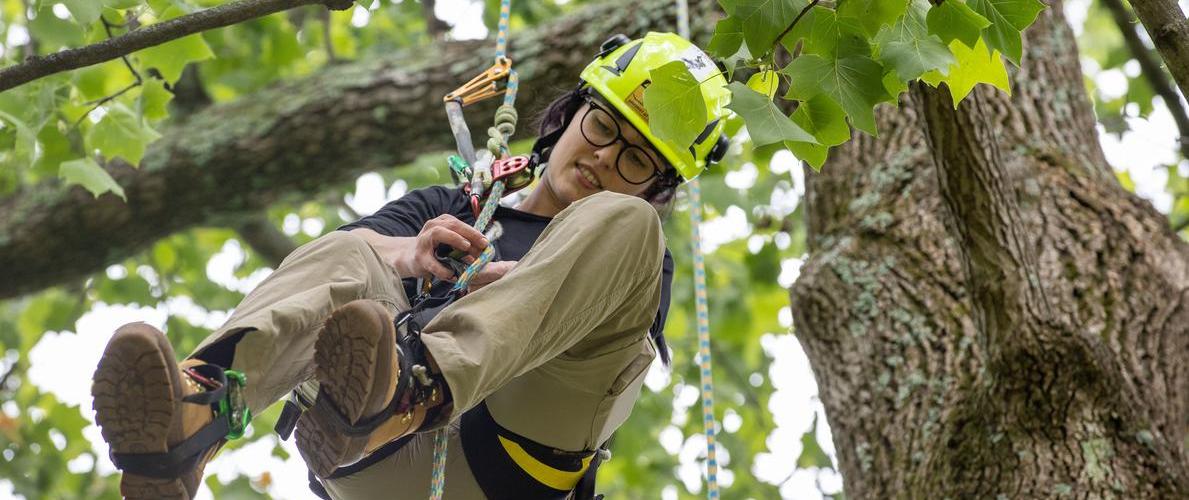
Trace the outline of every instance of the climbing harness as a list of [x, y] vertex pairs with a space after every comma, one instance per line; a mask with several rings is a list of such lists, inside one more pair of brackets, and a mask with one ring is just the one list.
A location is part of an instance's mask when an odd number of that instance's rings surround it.
[[239, 371], [225, 370], [215, 365], [208, 364], [187, 368], [182, 370], [203, 388], [203, 392], [188, 395], [181, 400], [185, 403], [211, 406], [215, 418], [194, 434], [164, 453], [111, 453], [111, 459], [118, 469], [128, 473], [150, 477], [168, 479], [175, 478], [191, 471], [210, 447], [222, 441], [240, 438], [251, 420], [251, 413], [247, 406], [242, 392], [247, 377]]

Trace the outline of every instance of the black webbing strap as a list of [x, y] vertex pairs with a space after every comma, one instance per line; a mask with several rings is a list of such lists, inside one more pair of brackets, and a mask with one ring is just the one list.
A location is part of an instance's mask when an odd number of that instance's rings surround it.
[[[117, 468], [127, 473], [156, 478], [171, 479], [192, 471], [204, 452], [227, 436], [230, 430], [229, 415], [215, 415], [214, 420], [174, 447], [163, 453], [110, 453], [111, 459]], [[186, 403], [217, 406], [226, 393], [227, 377], [219, 366], [207, 364], [190, 369], [218, 384], [209, 390], [184, 397], [182, 401]]]
[[230, 429], [226, 416], [218, 416], [213, 421], [185, 440], [165, 453], [142, 454], [112, 453], [111, 458], [117, 468], [127, 473], [156, 478], [171, 479], [192, 471], [203, 453], [212, 446], [227, 436]]
[[332, 499], [322, 483], [318, 479], [316, 475], [310, 470], [307, 475], [310, 490], [319, 498], [325, 500], [332, 500]]
[[287, 441], [291, 436], [301, 415], [302, 411], [297, 404], [290, 400], [286, 400], [274, 428], [274, 430], [279, 436], [282, 441]]
[[595, 493], [596, 489], [596, 485], [597, 471], [603, 460], [603, 456], [609, 453], [605, 444], [595, 454], [587, 469], [576, 485], [574, 491], [573, 500], [602, 500], [603, 495]]

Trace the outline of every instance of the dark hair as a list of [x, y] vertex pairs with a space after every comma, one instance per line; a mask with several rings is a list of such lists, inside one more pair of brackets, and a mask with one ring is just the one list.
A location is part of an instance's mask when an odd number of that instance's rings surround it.
[[[565, 92], [557, 97], [537, 115], [536, 120], [538, 131], [538, 138], [533, 150], [539, 152], [540, 162], [546, 162], [553, 147], [560, 136], [560, 132], [566, 128], [584, 103], [584, 96], [589, 90], [580, 85], [574, 89]], [[661, 161], [662, 174], [641, 196], [654, 206], [664, 220], [672, 211], [677, 189], [681, 182], [681, 177], [663, 156], [658, 155]]]

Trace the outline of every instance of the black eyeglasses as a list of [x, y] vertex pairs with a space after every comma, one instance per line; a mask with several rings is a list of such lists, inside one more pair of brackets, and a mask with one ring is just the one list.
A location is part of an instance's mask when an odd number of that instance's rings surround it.
[[589, 105], [581, 120], [581, 132], [589, 144], [596, 147], [604, 147], [622, 141], [623, 145], [616, 158], [616, 169], [621, 178], [632, 184], [643, 184], [660, 175], [660, 168], [656, 161], [642, 147], [632, 144], [622, 134], [619, 123], [612, 113], [596, 102], [592, 96], [586, 93], [583, 97]]

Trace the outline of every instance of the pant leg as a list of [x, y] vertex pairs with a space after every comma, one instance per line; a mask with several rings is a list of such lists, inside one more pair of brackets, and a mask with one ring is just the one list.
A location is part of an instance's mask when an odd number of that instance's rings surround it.
[[457, 417], [507, 383], [561, 355], [573, 359], [591, 359], [639, 345], [657, 311], [664, 243], [659, 218], [652, 206], [640, 198], [606, 192], [580, 199], [557, 215], [530, 250], [512, 271], [497, 281], [447, 307], [425, 327], [422, 337], [452, 391]]
[[287, 257], [275, 271], [244, 298], [224, 325], [205, 339], [195, 350], [193, 357], [209, 346], [238, 332], [248, 330], [237, 344], [232, 368], [246, 374], [248, 382], [245, 391], [248, 407], [256, 415], [314, 374], [313, 354], [316, 335], [328, 315], [335, 309], [351, 301], [366, 298], [380, 301], [394, 313], [407, 309], [409, 305], [397, 274], [360, 236], [344, 231], [334, 231], [300, 247]]
[[[396, 452], [364, 469], [348, 476], [323, 481], [324, 486], [331, 497], [337, 500], [421, 500], [428, 498], [431, 481], [435, 431], [415, 435], [412, 440]], [[446, 462], [444, 498], [452, 500], [482, 500], [486, 498], [472, 474], [460, 441], [458, 421], [450, 425]]]

